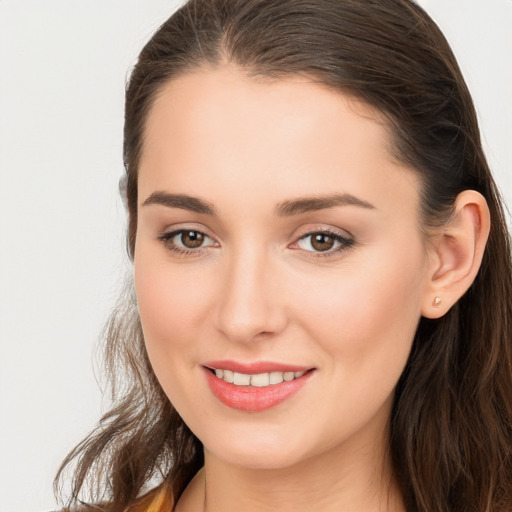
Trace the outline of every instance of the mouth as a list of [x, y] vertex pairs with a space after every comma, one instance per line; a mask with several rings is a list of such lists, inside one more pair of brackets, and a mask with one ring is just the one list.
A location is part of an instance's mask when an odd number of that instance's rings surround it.
[[230, 384], [237, 386], [262, 387], [266, 387], [279, 384], [283, 382], [290, 382], [303, 376], [308, 371], [312, 371], [312, 369], [305, 371], [299, 371], [295, 372], [291, 371], [276, 371], [253, 374], [249, 374], [237, 372], [230, 370], [218, 368], [217, 369], [207, 368], [218, 378]]
[[209, 363], [203, 366], [209, 388], [215, 397], [230, 408], [246, 412], [258, 412], [272, 408], [287, 400], [304, 387], [314, 373], [316, 368], [296, 367], [266, 363], [260, 363], [249, 365], [244, 365], [227, 362]]

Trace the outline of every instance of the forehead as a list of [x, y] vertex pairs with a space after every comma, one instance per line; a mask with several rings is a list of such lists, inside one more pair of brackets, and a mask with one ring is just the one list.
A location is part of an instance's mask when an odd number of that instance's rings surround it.
[[208, 192], [220, 181], [247, 197], [261, 189], [267, 196], [270, 188], [276, 201], [283, 195], [323, 194], [341, 192], [356, 194], [384, 195], [400, 184], [415, 188], [418, 176], [402, 167], [391, 155], [389, 132], [383, 115], [353, 97], [327, 88], [306, 77], [288, 77], [284, 79], [251, 78], [235, 67], [224, 66], [216, 69], [199, 69], [175, 78], [162, 87], [148, 115], [139, 172], [140, 197], [153, 191], [155, 187], [164, 189], [179, 187], [183, 193], [195, 192], [198, 188]]
[[[383, 150], [389, 141], [387, 119], [378, 110], [351, 95], [336, 91], [320, 83], [313, 77], [290, 75], [278, 79], [262, 76], [249, 75], [236, 66], [228, 64], [217, 67], [201, 67], [172, 79], [159, 89], [146, 121], [145, 142], [151, 143], [161, 129], [169, 130], [169, 134], [173, 133], [173, 128], [179, 128], [177, 135], [185, 134], [184, 130], [191, 128], [197, 134], [201, 133], [209, 138], [213, 135], [230, 135], [229, 128], [234, 128], [240, 135], [250, 130], [253, 137], [257, 135], [257, 130], [265, 126], [284, 129], [291, 135], [300, 133], [301, 128], [310, 128], [314, 124], [323, 129], [333, 125], [333, 119], [346, 120], [351, 126], [351, 131], [361, 126]], [[364, 118], [377, 128], [369, 132], [370, 123], [363, 123]], [[256, 142], [264, 142], [265, 131]], [[169, 118], [170, 111], [174, 120]], [[351, 114], [348, 120], [347, 111]]]

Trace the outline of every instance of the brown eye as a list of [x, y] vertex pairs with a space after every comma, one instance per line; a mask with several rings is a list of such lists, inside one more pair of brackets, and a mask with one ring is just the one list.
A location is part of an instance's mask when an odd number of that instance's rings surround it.
[[205, 239], [205, 235], [197, 231], [183, 231], [179, 237], [179, 239], [182, 245], [187, 248], [192, 249], [200, 247], [203, 243]]
[[309, 233], [300, 238], [297, 243], [298, 247], [303, 250], [312, 253], [320, 253], [333, 254], [350, 247], [354, 245], [354, 240], [333, 232], [327, 231], [319, 231], [315, 232]]
[[202, 232], [193, 230], [182, 229], [163, 234], [157, 238], [163, 243], [165, 248], [180, 255], [200, 253], [202, 249], [218, 246], [211, 238]]
[[327, 234], [322, 233], [318, 233], [311, 236], [311, 245], [315, 250], [323, 252], [331, 249], [334, 245], [335, 241], [333, 237]]

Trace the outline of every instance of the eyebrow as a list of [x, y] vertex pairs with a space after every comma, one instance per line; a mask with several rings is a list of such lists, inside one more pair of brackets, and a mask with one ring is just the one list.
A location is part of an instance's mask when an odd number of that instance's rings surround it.
[[[318, 210], [342, 206], [356, 206], [368, 209], [375, 209], [375, 206], [368, 202], [358, 198], [350, 194], [332, 194], [334, 195], [306, 197], [293, 200], [288, 200], [278, 204], [275, 209], [276, 215], [280, 217], [286, 217]], [[184, 194], [173, 194], [161, 191], [155, 191], [142, 203], [142, 206], [155, 205], [160, 205], [172, 208], [177, 208], [186, 210], [201, 214], [210, 215], [215, 215], [215, 209], [213, 205], [206, 200]]]
[[333, 195], [314, 197], [308, 197], [300, 198], [295, 200], [285, 201], [276, 206], [276, 214], [281, 217], [285, 217], [308, 212], [318, 210], [342, 206], [356, 206], [368, 209], [377, 209], [370, 203], [360, 199], [350, 194], [333, 194]]
[[212, 204], [202, 199], [182, 194], [173, 194], [161, 191], [155, 191], [143, 202], [142, 206], [155, 205], [160, 205], [173, 208], [177, 208], [191, 211], [196, 213], [210, 215], [215, 215], [215, 209]]

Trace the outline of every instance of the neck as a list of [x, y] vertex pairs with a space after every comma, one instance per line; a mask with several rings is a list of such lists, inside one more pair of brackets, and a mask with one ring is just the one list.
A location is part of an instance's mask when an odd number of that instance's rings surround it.
[[277, 469], [259, 468], [243, 468], [226, 462], [205, 449], [205, 466], [198, 476], [198, 486], [204, 489], [203, 494], [204, 508], [206, 512], [233, 512], [241, 510], [245, 512], [260, 512], [280, 510], [282, 512], [304, 512], [314, 510], [330, 511], [401, 512], [405, 511], [402, 498], [392, 471], [389, 459], [385, 452], [377, 447], [353, 447], [341, 446], [331, 450], [326, 454], [309, 458], [291, 466]]

